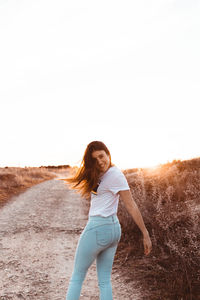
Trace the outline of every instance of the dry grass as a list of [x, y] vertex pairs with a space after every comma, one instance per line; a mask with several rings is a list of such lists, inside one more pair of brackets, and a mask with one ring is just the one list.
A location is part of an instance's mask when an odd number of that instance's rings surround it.
[[151, 254], [147, 257], [143, 255], [143, 249], [142, 236], [137, 226], [127, 212], [122, 201], [120, 201], [118, 214], [122, 228], [123, 234], [118, 249], [115, 262], [121, 265], [122, 273], [126, 276], [128, 281], [137, 280], [138, 284], [142, 288], [144, 299], [153, 300], [195, 300], [200, 299], [199, 286], [200, 273], [199, 269], [200, 263], [200, 253], [199, 249], [200, 235], [199, 231], [200, 221], [200, 158], [182, 162], [177, 161], [161, 166], [155, 170], [145, 169], [135, 169], [131, 172], [128, 170], [124, 171], [130, 186], [133, 197], [140, 209], [152, 239], [153, 247]]
[[[51, 179], [56, 177], [56, 176], [55, 169], [52, 167], [48, 168], [44, 167], [39, 168], [35, 167], [20, 168], [18, 167], [6, 167], [4, 168], [0, 168], [0, 206], [4, 205], [9, 199], [11, 196], [16, 195], [22, 192], [28, 188], [43, 181]], [[56, 170], [57, 173], [59, 171], [57, 170]]]

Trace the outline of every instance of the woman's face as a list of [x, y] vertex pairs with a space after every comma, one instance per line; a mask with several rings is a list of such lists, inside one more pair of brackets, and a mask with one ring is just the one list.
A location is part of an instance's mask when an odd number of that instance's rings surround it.
[[95, 160], [96, 158], [98, 168], [101, 172], [102, 173], [106, 172], [110, 166], [110, 158], [108, 154], [103, 150], [97, 150], [92, 152], [92, 156]]

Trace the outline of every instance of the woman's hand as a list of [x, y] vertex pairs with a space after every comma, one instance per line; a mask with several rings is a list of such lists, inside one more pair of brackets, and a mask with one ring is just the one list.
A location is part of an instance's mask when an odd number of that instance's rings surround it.
[[144, 254], [147, 255], [151, 252], [152, 248], [152, 243], [148, 233], [144, 233], [146, 234], [143, 234], [143, 240], [144, 250]]

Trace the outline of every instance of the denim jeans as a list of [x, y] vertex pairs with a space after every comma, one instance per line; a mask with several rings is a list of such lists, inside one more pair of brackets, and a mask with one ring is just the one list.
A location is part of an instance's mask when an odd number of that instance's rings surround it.
[[98, 280], [98, 285], [100, 293], [100, 300], [113, 300], [112, 293], [111, 274], [114, 257], [117, 247], [121, 237], [121, 226], [118, 219], [117, 214], [108, 217], [96, 216], [90, 216], [86, 225], [80, 236], [76, 249], [74, 262], [74, 266], [72, 274], [70, 280], [66, 297], [66, 300], [78, 300], [80, 296], [82, 285], [89, 267], [96, 259], [96, 265]]

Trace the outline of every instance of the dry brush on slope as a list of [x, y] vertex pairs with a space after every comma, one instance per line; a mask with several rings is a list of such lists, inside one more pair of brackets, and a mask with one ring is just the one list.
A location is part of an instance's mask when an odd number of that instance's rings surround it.
[[49, 168], [47, 167], [27, 167], [23, 168], [17, 167], [10, 167], [0, 168], [0, 206], [4, 205], [8, 200], [11, 196], [18, 194], [22, 192], [31, 186], [39, 183], [56, 177], [56, 173], [52, 171], [58, 172], [62, 172], [63, 168], [59, 168], [51, 166]]
[[144, 299], [155, 300], [177, 299], [178, 300], [193, 300], [199, 299], [199, 282], [200, 276], [199, 269], [200, 261], [199, 248], [200, 236], [199, 232], [200, 218], [200, 158], [186, 161], [175, 161], [161, 166], [156, 169], [137, 169], [124, 171], [130, 186], [132, 195], [138, 206], [141, 212], [152, 239], [153, 249], [150, 255], [145, 258], [143, 251], [142, 235], [123, 205], [122, 201], [119, 202], [119, 210], [118, 215], [122, 228], [122, 237], [118, 248], [116, 261], [123, 267], [126, 263], [127, 277], [128, 281], [137, 280], [143, 291]]

